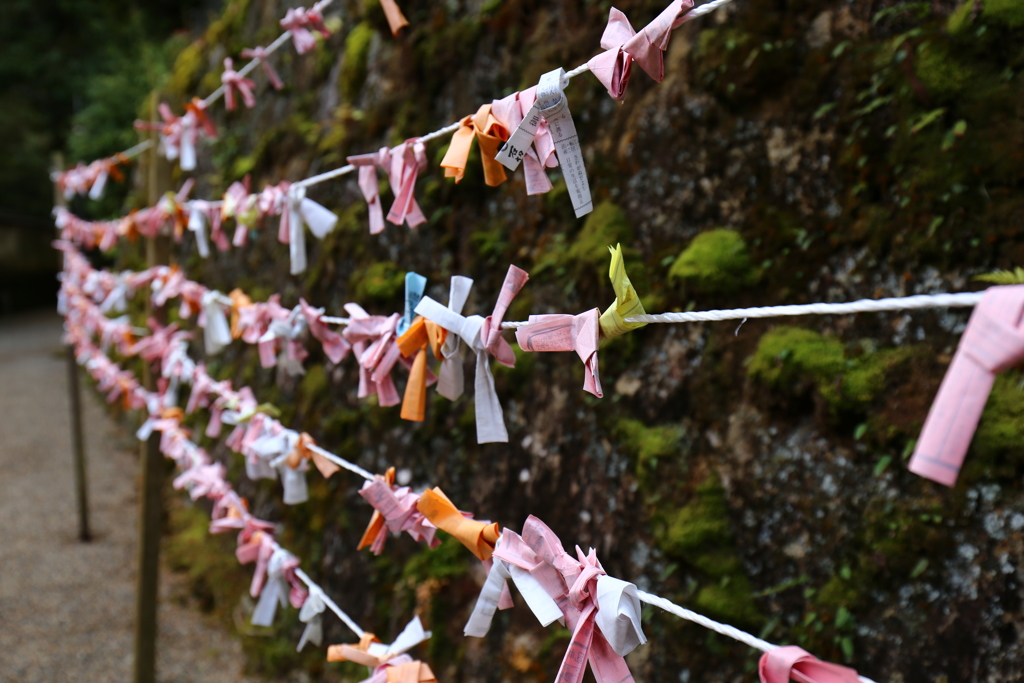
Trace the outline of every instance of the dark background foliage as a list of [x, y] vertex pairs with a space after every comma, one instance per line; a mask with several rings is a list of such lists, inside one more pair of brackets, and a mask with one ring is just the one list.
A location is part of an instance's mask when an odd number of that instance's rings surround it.
[[[150, 2], [95, 0], [11, 0], [0, 4], [0, 39], [5, 47], [0, 52], [0, 125], [5, 133], [0, 140], [0, 243], [0, 313], [51, 303], [57, 287], [52, 277], [59, 265], [53, 251], [49, 248], [53, 189], [48, 177], [55, 153], [61, 153], [67, 165], [106, 156], [127, 148], [138, 140], [132, 124], [147, 93], [164, 78], [175, 56], [189, 41], [185, 27], [204, 27], [218, 4], [196, 0], [157, 0]], [[118, 209], [125, 199], [125, 190], [115, 188], [101, 208], [77, 202], [75, 208], [98, 216]]]

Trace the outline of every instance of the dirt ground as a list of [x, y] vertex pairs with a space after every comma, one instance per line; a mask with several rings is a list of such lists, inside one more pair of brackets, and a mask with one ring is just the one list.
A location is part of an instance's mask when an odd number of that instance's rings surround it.
[[[0, 682], [37, 683], [131, 681], [132, 674], [136, 547], [138, 445], [133, 436], [112, 422], [86, 378], [82, 381], [91, 519], [94, 541], [79, 543], [71, 449], [66, 367], [60, 339], [61, 321], [55, 312], [0, 319]], [[162, 576], [158, 652], [158, 681], [244, 681], [240, 643], [195, 608], [174, 576], [164, 569]]]

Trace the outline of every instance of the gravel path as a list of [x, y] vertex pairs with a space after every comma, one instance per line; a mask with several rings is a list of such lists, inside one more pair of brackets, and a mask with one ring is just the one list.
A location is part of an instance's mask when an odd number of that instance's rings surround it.
[[[136, 440], [110, 420], [86, 377], [82, 382], [93, 543], [79, 543], [72, 471], [65, 361], [60, 341], [61, 319], [49, 313], [0, 320], [0, 682], [39, 683], [131, 681], [132, 673], [138, 461]], [[166, 569], [162, 574], [158, 653], [158, 681], [244, 681], [240, 643], [192, 606], [179, 581]]]

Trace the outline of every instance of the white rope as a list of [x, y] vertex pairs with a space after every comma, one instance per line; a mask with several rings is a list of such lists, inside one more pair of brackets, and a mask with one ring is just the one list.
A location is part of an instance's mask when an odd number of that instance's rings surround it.
[[[625, 322], [664, 323], [681, 323], [811, 315], [840, 315], [871, 312], [881, 312], [935, 308], [974, 307], [984, 296], [984, 291], [948, 294], [916, 295], [905, 297], [894, 297], [874, 300], [867, 299], [844, 303], [821, 303], [738, 309], [639, 315], [625, 318]], [[326, 324], [349, 325], [350, 318], [325, 316], [320, 317]], [[506, 321], [501, 324], [502, 329], [513, 330], [528, 325], [528, 321]]]
[[[282, 34], [265, 49], [268, 56], [287, 43], [290, 37], [290, 32], [287, 31]], [[203, 101], [204, 105], [208, 106], [226, 94], [226, 86], [222, 84], [208, 96]], [[239, 77], [244, 77], [258, 66], [262, 62], [261, 58], [256, 57], [239, 69], [237, 73]], [[327, 0], [324, 5], [328, 4], [333, 0]]]
[[712, 0], [712, 1], [693, 8], [690, 11], [683, 15], [685, 22], [693, 18], [707, 14], [732, 1], [733, 0]]
[[[923, 295], [895, 297], [874, 300], [866, 299], [844, 303], [821, 303], [737, 309], [638, 315], [625, 318], [625, 322], [636, 323], [678, 323], [735, 320], [791, 316], [818, 315], [839, 315], [869, 312], [879, 312], [936, 308], [971, 307], [977, 304], [985, 294], [981, 292]], [[516, 329], [530, 323], [524, 321], [507, 321], [502, 323], [502, 329]]]
[[422, 142], [427, 142], [442, 136], [448, 133], [457, 131], [461, 125], [461, 120], [456, 122], [435, 131], [427, 134], [418, 139]]
[[361, 476], [368, 481], [374, 481], [374, 475], [355, 464], [348, 461], [324, 449], [317, 445], [313, 444], [308, 446], [309, 450], [312, 450], [339, 466]]
[[153, 138], [147, 138], [147, 139], [137, 144], [121, 153], [121, 156], [131, 158], [151, 148], [153, 144]]
[[[153, 145], [152, 139], [148, 139], [120, 153], [122, 157], [131, 158], [148, 149]], [[290, 37], [290, 31], [285, 31], [265, 49], [268, 56], [287, 43]], [[227, 87], [222, 84], [203, 100], [204, 104], [208, 106], [224, 96]], [[262, 59], [258, 57], [253, 59], [239, 69], [237, 73], [240, 77], [244, 77], [257, 67], [261, 63]], [[334, 0], [321, 0], [312, 7], [321, 10], [331, 4]]]
[[[963, 308], [976, 306], [985, 295], [986, 290], [976, 292], [944, 293], [875, 299], [863, 299], [851, 302], [804, 304], [717, 310], [638, 315], [625, 318], [626, 323], [681, 323], [744, 320], [754, 318], [788, 317], [812, 315], [846, 315], [860, 313], [890, 312], [931, 308]], [[336, 463], [372, 481], [373, 477], [357, 466], [339, 457], [324, 451], [325, 457], [336, 459]], [[344, 326], [350, 324], [351, 318], [323, 315], [319, 318], [324, 323]], [[527, 325], [529, 321], [505, 321], [501, 325], [502, 329], [514, 330]], [[232, 305], [232, 301], [224, 297], [220, 300], [226, 305]]]
[[[307, 187], [349, 174], [357, 168], [348, 163], [344, 166], [292, 183], [296, 187]], [[732, 1], [733, 0], [714, 0], [691, 10], [684, 15], [685, 20], [706, 14]], [[462, 119], [418, 138], [422, 142], [427, 142], [459, 129]], [[288, 41], [291, 33], [285, 32], [267, 47], [267, 55], [271, 54]], [[226, 88], [223, 84], [203, 100], [204, 104], [209, 105], [221, 98], [225, 94]], [[150, 139], [122, 153], [125, 156], [133, 156], [153, 145]], [[567, 80], [588, 72], [589, 67], [587, 62], [565, 73]], [[261, 58], [255, 58], [238, 70], [238, 74], [243, 77], [257, 67]], [[330, 4], [333, 0], [322, 0], [313, 7], [321, 9]]]
[[577, 76], [589, 71], [589, 65], [585, 63], [571, 70], [566, 73], [566, 78], [571, 79]]
[[357, 637], [362, 638], [365, 633], [324, 591], [319, 585], [312, 581], [306, 573], [301, 568], [295, 568], [295, 575], [309, 587], [311, 593], [315, 592], [323, 601], [326, 606], [330, 609], [355, 633]]
[[[729, 625], [717, 622], [702, 615], [682, 607], [664, 598], [641, 590], [637, 590], [638, 597], [641, 601], [658, 607], [683, 619], [762, 651], [767, 653], [780, 647]], [[872, 679], [862, 676], [858, 678], [864, 683], [875, 683]]]
[[[664, 323], [674, 323], [733, 320], [749, 318], [759, 318], [812, 315], [841, 315], [868, 312], [879, 312], [950, 307], [972, 307], [982, 300], [985, 291], [965, 293], [922, 295], [876, 299], [866, 299], [845, 303], [822, 303], [694, 312], [665, 313], [653, 315], [638, 315], [625, 318], [625, 322]], [[505, 323], [518, 326], [524, 323]]]
[[303, 188], [345, 175], [354, 171], [356, 167], [350, 164], [345, 166], [293, 183], [293, 188]]
[[777, 646], [731, 626], [717, 622], [690, 610], [677, 605], [664, 598], [638, 589], [637, 594], [641, 601], [658, 607], [683, 619], [690, 621], [715, 632], [743, 643], [753, 648], [766, 652], [776, 649]]
[[[769, 652], [780, 647], [732, 626], [718, 622], [698, 613], [680, 606], [665, 598], [637, 589], [637, 595], [640, 600], [710, 630], [764, 652]], [[323, 601], [360, 639], [365, 632], [303, 571], [296, 566], [295, 572], [297, 577], [309, 587], [311, 593], [317, 594]], [[374, 477], [361, 468], [313, 444], [307, 447], [339, 465], [371, 481]], [[195, 444], [186, 440], [194, 465], [197, 460], [195, 452], [199, 450]], [[857, 676], [862, 683], [875, 683], [872, 679], [862, 676]], [[81, 297], [91, 305], [95, 305], [84, 295], [80, 293], [73, 296]], [[275, 549], [283, 549], [274, 540], [273, 545]]]
[[[356, 166], [349, 164], [342, 167], [325, 172], [297, 182], [292, 185], [295, 187], [307, 187], [348, 174], [356, 170]], [[420, 142], [426, 142], [442, 136], [447, 133], [453, 132], [459, 129], [461, 122], [456, 122], [418, 138]]]

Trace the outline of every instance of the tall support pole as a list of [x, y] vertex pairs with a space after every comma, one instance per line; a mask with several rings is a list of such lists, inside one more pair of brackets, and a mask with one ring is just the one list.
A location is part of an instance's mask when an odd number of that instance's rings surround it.
[[85, 457], [85, 450], [82, 426], [81, 403], [78, 368], [75, 355], [74, 347], [68, 343], [66, 347], [66, 359], [70, 405], [72, 440], [74, 460], [74, 471], [79, 522], [79, 540], [88, 543], [91, 539], [89, 520], [87, 476]]
[[[89, 521], [87, 475], [81, 412], [82, 408], [78, 369], [73, 346], [68, 343], [65, 349], [67, 372], [71, 430], [71, 438], [73, 455], [75, 487], [79, 521], [79, 538], [83, 543], [91, 540]], [[55, 182], [54, 189], [54, 201], [56, 206], [66, 206], [66, 199]], [[55, 153], [53, 157], [53, 166], [55, 171], [63, 171], [63, 155]]]
[[[134, 683], [155, 683], [156, 677], [157, 624], [160, 544], [163, 510], [162, 498], [163, 476], [163, 459], [159, 450], [160, 434], [156, 431], [142, 444], [140, 453], [141, 475], [134, 671]], [[149, 206], [156, 205], [164, 191], [170, 189], [169, 167], [157, 156], [157, 134], [154, 130], [151, 134], [154, 143], [149, 154], [147, 184]], [[147, 238], [146, 249], [148, 267], [167, 263], [169, 248], [165, 236]], [[143, 369], [143, 386], [150, 391], [157, 389], [151, 368], [146, 364]], [[147, 315], [166, 323], [166, 313], [147, 302]], [[151, 97], [151, 121], [158, 121], [158, 95], [154, 92]]]

